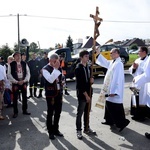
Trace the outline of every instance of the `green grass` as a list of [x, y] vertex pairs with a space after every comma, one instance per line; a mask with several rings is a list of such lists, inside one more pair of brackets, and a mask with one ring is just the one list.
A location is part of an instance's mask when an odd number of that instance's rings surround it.
[[125, 63], [125, 67], [124, 65], [125, 69], [128, 69], [139, 56], [137, 55], [139, 54], [129, 54], [129, 60], [126, 65]]
[[138, 54], [129, 54], [129, 59], [128, 63], [131, 64], [135, 61], [135, 59], [139, 58]]

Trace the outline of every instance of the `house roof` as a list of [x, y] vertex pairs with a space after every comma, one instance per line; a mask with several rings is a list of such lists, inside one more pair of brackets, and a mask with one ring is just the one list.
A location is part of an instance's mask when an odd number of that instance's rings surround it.
[[[85, 43], [83, 44], [82, 48], [91, 48], [93, 45], [93, 37], [89, 37]], [[95, 46], [99, 46], [100, 45], [97, 41]]]
[[135, 39], [128, 40], [124, 42], [122, 46], [131, 46], [133, 44], [137, 44], [137, 46], [146, 46], [143, 40], [142, 40], [138, 38], [133, 38]]

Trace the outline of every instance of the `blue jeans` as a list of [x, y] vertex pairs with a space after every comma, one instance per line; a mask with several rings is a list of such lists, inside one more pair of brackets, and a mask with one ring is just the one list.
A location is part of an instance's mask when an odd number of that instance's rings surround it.
[[82, 101], [78, 100], [77, 117], [76, 115], [76, 127], [77, 131], [81, 131], [82, 129], [82, 120], [81, 122], [82, 118], [83, 112], [84, 114], [84, 130], [85, 128], [87, 123], [89, 123], [88, 119], [89, 119], [87, 115], [88, 115], [88, 105], [89, 105], [86, 101]]

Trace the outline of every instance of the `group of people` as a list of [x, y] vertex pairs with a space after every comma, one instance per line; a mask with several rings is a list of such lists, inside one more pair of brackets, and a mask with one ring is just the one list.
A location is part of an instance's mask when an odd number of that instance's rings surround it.
[[[112, 61], [109, 61], [103, 57], [98, 49], [96, 50], [97, 54], [97, 59], [96, 63], [108, 69], [104, 81], [105, 89], [105, 94], [109, 96], [106, 98], [105, 113], [104, 119], [107, 121], [103, 122], [101, 124], [110, 125], [116, 125], [119, 129], [120, 133], [130, 122], [125, 116], [123, 105], [123, 101], [124, 79], [124, 69], [123, 64], [119, 56], [120, 52], [117, 48], [111, 50]], [[46, 80], [45, 87], [46, 97], [48, 110], [47, 111], [47, 127], [50, 139], [53, 140], [55, 139], [55, 135], [58, 136], [64, 136], [59, 130], [59, 122], [62, 106], [62, 91], [63, 87], [62, 76], [59, 58], [58, 54], [52, 54], [49, 59], [49, 63], [42, 69], [43, 75]], [[93, 93], [92, 85], [94, 82], [94, 78], [90, 75], [92, 75], [91, 68], [88, 63], [89, 59], [89, 51], [84, 50], [79, 53], [80, 61], [77, 65], [75, 69], [76, 85], [76, 91], [78, 102], [77, 108], [76, 123], [77, 138], [81, 140], [83, 136], [82, 133], [82, 116], [84, 117], [83, 122], [84, 120], [84, 134], [96, 134], [95, 130], [92, 130], [90, 126], [90, 122], [89, 118], [92, 101], [92, 97]]]
[[[49, 65], [53, 59], [49, 58], [48, 57], [48, 53], [44, 51], [44, 56], [40, 61], [36, 59], [36, 55], [34, 52], [31, 56], [31, 59], [27, 62], [25, 53], [21, 54], [20, 52], [15, 52], [14, 54], [8, 57], [7, 62], [9, 63], [4, 63], [4, 61], [1, 61], [0, 68], [0, 120], [4, 120], [4, 118], [2, 114], [3, 104], [4, 93], [7, 88], [9, 88], [12, 100], [11, 99], [10, 104], [8, 104], [8, 100], [6, 103], [11, 106], [13, 106], [13, 118], [19, 117], [18, 116], [18, 111], [19, 113], [18, 104], [18, 100], [22, 99], [21, 100], [22, 104], [22, 111], [23, 115], [31, 115], [31, 114], [28, 110], [28, 104], [27, 100], [32, 97], [41, 98], [43, 89], [45, 88], [45, 93], [46, 99], [49, 98], [53, 97], [52, 93], [53, 93], [51, 88], [54, 88], [52, 87], [46, 87], [52, 84], [47, 82], [46, 78], [45, 78], [43, 69], [46, 69]], [[55, 121], [54, 126], [55, 132], [58, 136], [62, 136], [64, 135], [60, 133], [58, 129], [58, 124], [61, 111], [63, 88], [62, 84], [60, 84], [63, 80], [64, 85], [66, 81], [64, 76], [66, 75], [61, 72], [65, 69], [60, 66], [61, 61], [58, 59], [59, 63], [58, 64], [61, 73], [61, 77], [56, 81], [60, 80], [55, 88], [56, 95], [59, 94], [59, 96], [55, 98], [58, 100], [57, 106], [58, 108], [55, 113]], [[53, 130], [53, 125], [49, 126], [51, 123], [50, 115], [52, 115], [51, 112], [51, 108], [49, 104], [50, 100], [47, 101], [48, 107], [48, 115], [47, 124], [48, 130], [50, 134], [52, 133], [51, 130]], [[40, 83], [39, 94], [37, 97], [37, 86], [39, 79], [40, 77]], [[27, 96], [27, 88], [29, 85], [29, 96]], [[65, 95], [69, 95], [66, 88], [65, 89]], [[60, 58], [57, 54], [54, 58]], [[54, 78], [58, 78], [56, 77], [54, 73]], [[55, 137], [51, 135], [51, 138]], [[53, 67], [53, 62], [52, 65]], [[47, 91], [48, 88], [48, 93]], [[50, 90], [50, 95], [49, 93]], [[59, 104], [60, 101], [60, 106]]]
[[[39, 67], [39, 62], [35, 58], [35, 54], [32, 55], [32, 59], [27, 63], [21, 60], [21, 56], [19, 52], [15, 52], [13, 56], [15, 60], [8, 65], [7, 75], [9, 80], [12, 84], [13, 99], [13, 103], [14, 113], [13, 118], [16, 118], [18, 115], [18, 111], [17, 104], [19, 92], [21, 89], [22, 99], [22, 109], [24, 115], [31, 115], [27, 110], [27, 84], [29, 81], [29, 88], [30, 94], [29, 98], [33, 97], [37, 97], [36, 93], [37, 89], [37, 84], [38, 78], [37, 74], [39, 73], [42, 80], [40, 86], [40, 92], [38, 98], [42, 97], [43, 88], [45, 88], [45, 94], [47, 105], [47, 114], [46, 125], [50, 140], [54, 140], [56, 135], [62, 137], [63, 135], [59, 130], [59, 122], [61, 114], [62, 109], [63, 97], [63, 88], [65, 84], [63, 71], [63, 67], [61, 64], [61, 56], [55, 53], [50, 55], [48, 59], [46, 52], [44, 58], [40, 62], [41, 67]], [[124, 80], [124, 67], [120, 57], [120, 52], [118, 48], [113, 48], [110, 53], [113, 60], [109, 61], [102, 56], [100, 53], [99, 47], [96, 50], [97, 57], [96, 58], [96, 63], [101, 66], [107, 68], [107, 71], [104, 80], [103, 87], [101, 91], [105, 96], [105, 112], [104, 116], [105, 122], [102, 122], [102, 124], [111, 126], [116, 125], [120, 133], [130, 122], [125, 116], [124, 106], [123, 106]], [[84, 50], [79, 53], [80, 61], [75, 68], [76, 86], [76, 91], [78, 102], [77, 108], [76, 123], [77, 138], [82, 140], [82, 116], [84, 116], [84, 133], [89, 134], [96, 134], [96, 132], [91, 129], [89, 117], [91, 108], [93, 91], [92, 86], [94, 82], [94, 78], [92, 76], [91, 68], [88, 63], [89, 59], [89, 51]], [[147, 83], [150, 79], [149, 66], [150, 60], [147, 55], [146, 47], [140, 47], [139, 54], [140, 58], [133, 64], [129, 70], [134, 76], [133, 81], [136, 87], [142, 89]], [[145, 106], [149, 106], [148, 100], [144, 102], [143, 96], [143, 92], [140, 91], [139, 96], [139, 103], [141, 105], [143, 101]], [[134, 117], [135, 120], [144, 115], [140, 111], [136, 111], [137, 113]], [[0, 93], [2, 93], [1, 88], [3, 92], [2, 84], [0, 82]], [[0, 81], [4, 81], [5, 83], [5, 79], [1, 75]], [[150, 138], [150, 134], [146, 132], [146, 136]], [[6, 77], [5, 71], [1, 71], [4, 75]]]

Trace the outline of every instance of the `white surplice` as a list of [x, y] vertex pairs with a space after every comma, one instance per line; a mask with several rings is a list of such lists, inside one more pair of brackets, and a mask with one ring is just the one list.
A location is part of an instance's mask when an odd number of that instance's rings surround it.
[[[141, 60], [141, 58], [136, 59], [135, 62], [136, 63], [138, 64], [138, 67], [134, 73], [133, 72], [133, 64], [129, 69], [130, 74], [134, 77], [138, 76], [144, 73], [146, 68], [146, 63], [148, 59], [148, 55], [144, 60]], [[146, 105], [147, 101], [147, 100], [145, 96], [146, 92], [145, 94], [145, 89], [147, 92], [147, 86], [144, 86], [147, 84], [142, 84], [144, 85], [141, 85], [139, 93], [139, 105]]]
[[[144, 68], [144, 72], [142, 74], [135, 77], [134, 77], [133, 81], [134, 79], [134, 86], [139, 89], [142, 90], [143, 90], [144, 94], [143, 93], [144, 97], [142, 98], [147, 99], [146, 105], [149, 107], [150, 107], [150, 58], [149, 56], [145, 63]], [[145, 85], [144, 89], [142, 89], [143, 85]]]
[[[101, 55], [99, 55], [96, 61], [97, 64], [108, 69], [109, 70], [109, 69], [113, 70], [112, 75], [111, 80], [108, 87], [108, 93], [106, 94], [117, 94], [116, 96], [112, 97], [107, 97], [106, 100], [112, 102], [112, 103], [116, 103], [120, 104], [123, 103], [123, 99], [124, 87], [124, 70], [123, 63], [121, 61], [120, 57], [117, 58], [113, 64], [113, 60], [110, 61], [106, 59], [106, 58]], [[108, 70], [106, 74], [106, 77], [108, 72], [109, 74], [109, 72]], [[113, 66], [113, 69], [112, 68]]]

